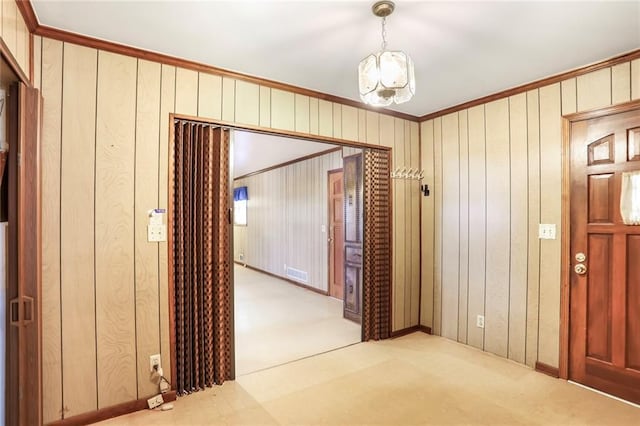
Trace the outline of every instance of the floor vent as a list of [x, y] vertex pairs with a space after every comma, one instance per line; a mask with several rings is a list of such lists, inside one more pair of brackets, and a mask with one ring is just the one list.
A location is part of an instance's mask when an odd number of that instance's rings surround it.
[[298, 270], [294, 268], [288, 267], [287, 268], [286, 273], [287, 277], [304, 283], [308, 283], [308, 273], [305, 271]]

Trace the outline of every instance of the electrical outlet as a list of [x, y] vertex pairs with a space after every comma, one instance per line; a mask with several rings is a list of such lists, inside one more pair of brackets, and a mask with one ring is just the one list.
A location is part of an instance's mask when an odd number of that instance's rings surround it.
[[168, 240], [166, 235], [167, 233], [166, 225], [160, 224], [152, 224], [148, 226], [148, 242], [160, 242]]
[[244, 254], [242, 253], [239, 254], [239, 259], [242, 260], [244, 260]]
[[285, 273], [287, 269], [287, 265], [285, 264], [284, 264], [284, 269]]
[[[161, 368], [161, 356], [160, 354], [150, 355], [150, 372], [154, 372]], [[155, 368], [157, 365], [157, 369]]]
[[484, 315], [477, 315], [477, 320], [476, 324], [478, 328], [484, 328], [485, 323], [485, 319]]
[[155, 395], [157, 396], [152, 397], [147, 400], [149, 408], [150, 409], [156, 408], [164, 403], [163, 397], [161, 394]]

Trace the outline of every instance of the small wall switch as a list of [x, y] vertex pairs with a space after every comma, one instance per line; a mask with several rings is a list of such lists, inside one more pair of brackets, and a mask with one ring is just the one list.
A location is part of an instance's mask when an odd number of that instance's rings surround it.
[[482, 315], [477, 315], [477, 320], [476, 324], [478, 328], [483, 328], [484, 330], [485, 317]]
[[147, 400], [149, 408], [149, 409], [153, 409], [163, 404], [164, 403], [163, 396], [159, 394], [153, 397], [152, 397]]
[[148, 242], [162, 242], [167, 240], [167, 232], [166, 225], [160, 224], [161, 225], [156, 224], [148, 225]]
[[554, 224], [539, 224], [539, 239], [548, 239], [555, 240], [556, 238], [556, 225]]
[[324, 233], [326, 232], [326, 227], [325, 225], [321, 225], [321, 232]]

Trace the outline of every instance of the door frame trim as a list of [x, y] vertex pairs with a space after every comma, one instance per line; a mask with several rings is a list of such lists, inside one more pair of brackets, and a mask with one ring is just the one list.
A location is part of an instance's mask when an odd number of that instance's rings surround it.
[[562, 116], [562, 203], [561, 266], [560, 324], [560, 345], [559, 374], [560, 378], [568, 380], [569, 376], [570, 302], [571, 240], [570, 217], [571, 187], [571, 161], [570, 157], [571, 147], [571, 125], [575, 122], [587, 120], [630, 111], [640, 109], [640, 99], [620, 104]]
[[[306, 140], [316, 142], [323, 142], [341, 146], [370, 149], [392, 153], [392, 148], [381, 145], [376, 145], [331, 137], [270, 128], [248, 124], [244, 124], [209, 118], [171, 112], [167, 123], [169, 127], [168, 138], [168, 170], [167, 189], [168, 193], [167, 218], [167, 238], [168, 288], [170, 349], [169, 349], [172, 380], [172, 390], [175, 390], [176, 377], [175, 352], [175, 329], [174, 298], [172, 282], [173, 270], [172, 229], [173, 215], [172, 199], [174, 174], [173, 171], [173, 159], [175, 139], [174, 120], [185, 120], [218, 126], [224, 129], [266, 134]], [[235, 347], [233, 343], [235, 336], [234, 314], [229, 321], [232, 328], [231, 344], [232, 374], [231, 380], [235, 380]], [[389, 324], [392, 325], [393, 315], [393, 276], [391, 271], [393, 266], [392, 261], [390, 271]], [[230, 264], [233, 265], [233, 226], [230, 226]], [[233, 165], [231, 162], [229, 171], [230, 175], [229, 183], [229, 197], [233, 197], [233, 184], [232, 171]], [[392, 218], [391, 221], [388, 232], [389, 241], [392, 241], [393, 233]], [[391, 219], [393, 210], [393, 196], [389, 203], [389, 215]], [[233, 300], [233, 285], [230, 291], [232, 314], [234, 309]], [[233, 150], [233, 140], [230, 139], [229, 149]], [[393, 252], [391, 243], [389, 249], [392, 260]], [[390, 185], [390, 196], [393, 190]], [[390, 334], [393, 329], [390, 325]]]

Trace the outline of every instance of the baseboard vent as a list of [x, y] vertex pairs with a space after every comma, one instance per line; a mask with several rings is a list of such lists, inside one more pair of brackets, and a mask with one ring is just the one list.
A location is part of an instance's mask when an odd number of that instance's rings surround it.
[[287, 277], [303, 283], [308, 283], [308, 274], [306, 271], [302, 271], [294, 268], [288, 267], [287, 266], [286, 275]]

